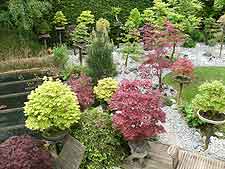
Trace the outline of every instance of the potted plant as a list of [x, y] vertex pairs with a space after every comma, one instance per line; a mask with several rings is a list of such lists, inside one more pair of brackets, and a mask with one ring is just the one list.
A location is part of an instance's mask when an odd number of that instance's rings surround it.
[[26, 127], [33, 130], [38, 130], [42, 132], [43, 136], [49, 140], [54, 140], [54, 141], [62, 139], [66, 135], [67, 131], [73, 124], [77, 123], [80, 118], [80, 107], [76, 95], [71, 91], [70, 87], [58, 80], [54, 81], [50, 78], [44, 80], [43, 84], [33, 91], [31, 93], [28, 97], [28, 102], [26, 102], [24, 109], [26, 118], [27, 116], [26, 123]]
[[152, 82], [149, 80], [135, 80], [133, 81], [123, 80], [119, 88], [112, 97], [111, 101], [109, 101], [109, 106], [112, 110], [116, 111], [113, 117], [113, 125], [122, 133], [125, 140], [127, 140], [131, 150], [131, 156], [128, 158], [131, 160], [139, 155], [140, 162], [141, 160], [142, 162], [144, 158], [149, 156], [149, 145], [147, 139], [154, 137], [161, 133], [165, 131], [163, 127], [160, 123], [165, 122], [165, 114], [161, 107], [161, 95], [159, 90], [152, 89]]
[[211, 82], [207, 82], [203, 84], [199, 87], [199, 92], [192, 101], [193, 107], [199, 112], [197, 113], [200, 119], [206, 122], [211, 124], [218, 125], [225, 123], [225, 87], [223, 83], [219, 81], [215, 81]]
[[47, 39], [50, 38], [49, 31], [50, 33], [50, 28], [47, 22], [45, 21], [43, 21], [39, 26], [38, 30], [39, 34], [39, 38], [42, 39], [43, 39], [45, 47], [47, 48]]
[[185, 58], [181, 58], [179, 59], [175, 62], [173, 63], [172, 68], [171, 66], [173, 72], [175, 75], [175, 79], [179, 84], [180, 90], [179, 88], [179, 93], [177, 99], [178, 104], [180, 104], [181, 100], [181, 97], [183, 89], [184, 84], [186, 84], [190, 83], [193, 77], [193, 65], [191, 61], [189, 59]]
[[197, 111], [198, 116], [202, 121], [207, 123], [208, 124], [204, 126], [203, 131], [203, 133], [204, 131], [206, 136], [205, 145], [205, 149], [207, 149], [209, 144], [210, 137], [214, 135], [215, 130], [219, 124], [220, 125], [221, 125], [225, 123], [225, 87], [223, 83], [219, 81], [215, 81], [211, 82], [206, 82], [199, 87], [199, 92], [192, 101], [193, 109]]
[[57, 11], [54, 17], [53, 22], [54, 23], [56, 27], [55, 26], [56, 31], [59, 31], [59, 35], [60, 45], [62, 42], [62, 36], [61, 31], [64, 31], [65, 29], [65, 25], [66, 25], [68, 24], [67, 19], [63, 13], [62, 11]]

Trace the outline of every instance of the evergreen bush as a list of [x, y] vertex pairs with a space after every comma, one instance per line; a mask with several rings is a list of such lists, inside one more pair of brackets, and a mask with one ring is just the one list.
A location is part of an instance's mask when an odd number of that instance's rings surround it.
[[108, 32], [96, 32], [98, 33], [94, 33], [93, 38], [88, 50], [88, 55], [87, 62], [89, 70], [89, 76], [92, 77], [94, 84], [96, 84], [99, 79], [102, 79], [106, 77], [112, 77], [115, 73], [115, 66], [113, 63], [112, 53], [113, 51], [113, 45], [110, 41], [109, 37], [108, 36]]

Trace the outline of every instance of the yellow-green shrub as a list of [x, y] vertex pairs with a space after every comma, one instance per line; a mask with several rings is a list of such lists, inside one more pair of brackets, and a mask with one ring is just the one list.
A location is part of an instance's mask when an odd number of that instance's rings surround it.
[[106, 102], [110, 100], [112, 96], [118, 87], [118, 82], [115, 80], [109, 77], [110, 78], [105, 78], [101, 80], [99, 80], [97, 86], [94, 87], [94, 92], [96, 96], [98, 99], [106, 101]]
[[70, 87], [58, 80], [54, 81], [50, 78], [46, 80], [38, 88], [31, 92], [31, 93], [28, 97], [28, 102], [26, 102], [24, 108], [25, 112], [25, 116], [27, 116], [26, 123], [26, 127], [30, 128], [30, 129], [43, 131], [43, 130], [52, 128], [62, 130], [69, 128], [72, 124], [77, 123], [80, 118], [80, 112], [78, 100], [75, 94], [71, 91]]

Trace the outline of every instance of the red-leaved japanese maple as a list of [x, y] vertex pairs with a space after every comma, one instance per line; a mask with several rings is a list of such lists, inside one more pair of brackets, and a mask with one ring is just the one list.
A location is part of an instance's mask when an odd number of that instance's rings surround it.
[[85, 75], [81, 74], [79, 78], [77, 76], [73, 75], [72, 75], [68, 81], [68, 83], [71, 87], [72, 89], [76, 94], [80, 105], [82, 110], [84, 110], [89, 107], [94, 103], [94, 97], [92, 85], [91, 80], [91, 78]]
[[4, 142], [0, 144], [0, 169], [53, 169], [53, 165], [54, 161], [50, 154], [47, 150], [44, 149], [44, 144], [42, 141], [36, 140], [32, 138], [29, 136], [16, 136], [10, 138]]
[[173, 64], [171, 68], [173, 72], [175, 75], [176, 80], [179, 82], [180, 88], [178, 98], [177, 97], [178, 104], [180, 104], [181, 98], [183, 87], [184, 84], [189, 83], [190, 83], [190, 82], [193, 77], [193, 71], [194, 67], [191, 61], [187, 58], [181, 58], [179, 59], [175, 62]]
[[137, 80], [131, 81], [125, 80], [121, 82], [119, 89], [116, 92], [112, 97], [111, 101], [109, 103], [109, 107], [116, 112], [113, 116], [113, 124], [123, 135], [125, 139], [131, 141], [142, 140], [146, 138], [152, 137], [156, 135], [165, 131], [163, 127], [160, 123], [165, 122], [165, 114], [161, 108], [161, 96], [159, 90], [152, 90], [152, 84], [150, 80]]
[[194, 67], [192, 61], [187, 58], [181, 58], [179, 59], [175, 62], [173, 64], [171, 68], [173, 72], [177, 75], [182, 75], [192, 77], [193, 75], [193, 69]]
[[171, 44], [172, 48], [172, 52], [170, 58], [171, 62], [173, 59], [174, 55], [176, 51], [176, 47], [177, 45], [181, 45], [183, 42], [184, 44], [185, 38], [181, 31], [176, 28], [170, 21], [165, 21], [165, 27], [167, 42], [169, 42]]

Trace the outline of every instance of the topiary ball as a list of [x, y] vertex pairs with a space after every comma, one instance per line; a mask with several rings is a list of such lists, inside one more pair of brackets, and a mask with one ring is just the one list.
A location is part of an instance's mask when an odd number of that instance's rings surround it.
[[97, 86], [94, 87], [94, 92], [97, 98], [101, 100], [103, 100], [107, 102], [111, 99], [112, 95], [114, 94], [118, 87], [118, 82], [110, 77], [109, 78], [105, 78], [101, 80], [99, 80]]
[[28, 97], [28, 102], [26, 102], [24, 107], [26, 119], [26, 127], [30, 128], [30, 129], [43, 131], [43, 130], [52, 128], [60, 130], [64, 130], [68, 128], [75, 123], [77, 123], [80, 118], [80, 112], [78, 100], [75, 94], [71, 91], [70, 87], [58, 80], [54, 81], [50, 78], [46, 80], [41, 85], [33, 91], [31, 93]]

